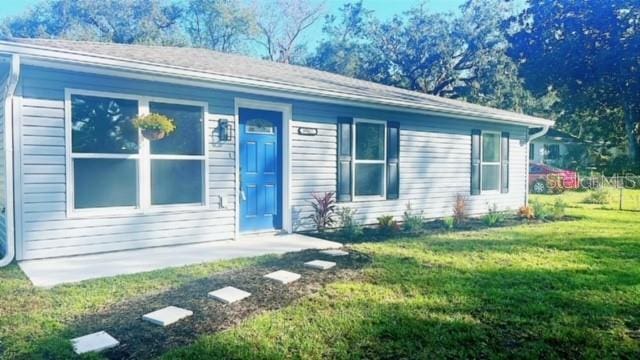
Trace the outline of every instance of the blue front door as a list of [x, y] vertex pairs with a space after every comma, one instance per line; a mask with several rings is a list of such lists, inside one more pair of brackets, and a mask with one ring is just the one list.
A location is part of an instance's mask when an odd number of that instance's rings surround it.
[[240, 232], [281, 229], [282, 223], [282, 180], [281, 134], [282, 112], [244, 108], [239, 108], [240, 154]]

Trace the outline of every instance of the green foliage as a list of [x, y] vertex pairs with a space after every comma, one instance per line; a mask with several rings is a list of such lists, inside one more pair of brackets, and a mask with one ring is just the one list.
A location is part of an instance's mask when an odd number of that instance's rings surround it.
[[1, 36], [26, 37], [57, 38], [75, 40], [86, 40], [133, 44], [184, 45], [186, 42], [181, 31], [179, 21], [182, 15], [182, 8], [177, 4], [172, 4], [162, 0], [103, 0], [99, 1], [89, 0], [52, 0], [38, 3], [22, 15], [4, 19]]
[[527, 87], [537, 94], [547, 93], [549, 89], [557, 90], [559, 98], [567, 100], [562, 102], [563, 115], [559, 120], [558, 126], [573, 130], [594, 143], [607, 143], [605, 147], [626, 147], [627, 151], [637, 168], [640, 149], [637, 128], [640, 121], [640, 107], [637, 102], [640, 91], [640, 68], [637, 63], [640, 46], [640, 32], [637, 25], [640, 18], [640, 7], [637, 0], [599, 1], [569, 0], [529, 0], [527, 10], [511, 20], [511, 28], [515, 30], [509, 37], [511, 45], [508, 53], [520, 65], [519, 74], [525, 78]]
[[443, 13], [433, 13], [424, 3], [385, 21], [376, 20], [371, 11], [364, 8], [362, 2], [347, 4], [340, 9], [340, 16], [327, 16], [324, 30], [328, 38], [320, 43], [315, 54], [308, 59], [308, 65], [324, 70], [435, 95], [458, 98], [495, 107], [528, 112], [540, 111], [548, 105], [534, 98], [523, 86], [517, 74], [517, 65], [506, 54], [507, 42], [500, 25], [514, 9], [509, 2], [497, 0], [472, 0], [465, 3], [456, 17]]
[[536, 219], [543, 220], [545, 220], [551, 217], [551, 211], [549, 210], [547, 205], [539, 200], [535, 199], [531, 201], [530, 200], [530, 205], [533, 210]]
[[362, 225], [361, 227], [354, 218], [358, 210], [348, 207], [340, 207], [337, 212], [338, 217], [339, 219], [341, 236], [348, 240], [353, 240], [359, 238], [363, 233]]
[[445, 217], [443, 220], [443, 225], [446, 230], [452, 230], [455, 226], [456, 222], [454, 217]]
[[555, 219], [560, 219], [565, 216], [567, 206], [569, 205], [564, 201], [562, 197], [557, 197], [553, 203], [551, 213], [552, 211], [552, 217]]
[[378, 227], [381, 232], [382, 233], [386, 235], [392, 234], [392, 233], [396, 232], [399, 228], [397, 223], [394, 219], [393, 215], [383, 215], [377, 218], [378, 223]]
[[403, 226], [405, 231], [412, 234], [416, 234], [421, 233], [424, 229], [424, 224], [423, 211], [417, 212], [412, 209], [410, 202], [407, 202], [406, 208], [403, 217]]
[[489, 207], [488, 213], [483, 217], [483, 220], [484, 224], [491, 227], [496, 226], [503, 222], [505, 217], [504, 213], [501, 212], [497, 210], [497, 206], [498, 205], [494, 204], [493, 205]]
[[335, 211], [336, 205], [335, 192], [327, 192], [321, 195], [314, 193], [312, 195], [313, 200], [311, 201], [311, 205], [314, 211], [309, 217], [318, 232], [323, 232], [334, 224]]
[[255, 36], [258, 30], [256, 24], [255, 12], [250, 7], [246, 6], [239, 0], [188, 0], [185, 5], [184, 16], [182, 21], [193, 46], [207, 48], [218, 51], [227, 52], [242, 52], [248, 50], [249, 46], [246, 40]]
[[173, 120], [161, 114], [153, 113], [141, 116], [133, 119], [133, 126], [142, 130], [155, 130], [162, 131], [166, 134], [169, 134], [174, 131], [176, 127]]
[[604, 186], [600, 186], [590, 192], [584, 200], [584, 203], [590, 204], [594, 204], [605, 205], [609, 203], [609, 192]]

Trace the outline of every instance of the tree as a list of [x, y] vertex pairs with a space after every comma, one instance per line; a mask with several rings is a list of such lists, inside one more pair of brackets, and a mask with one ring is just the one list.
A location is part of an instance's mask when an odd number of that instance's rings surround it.
[[52, 37], [76, 40], [106, 41], [119, 43], [178, 44], [184, 43], [184, 39], [180, 37], [178, 21], [181, 17], [182, 11], [179, 6], [160, 0], [104, 0], [100, 1], [84, 0], [53, 0], [40, 3], [24, 15], [4, 20], [2, 36], [48, 38]]
[[264, 3], [258, 12], [257, 23], [259, 34], [255, 40], [263, 47], [266, 52], [266, 58], [273, 61], [288, 63], [296, 62], [301, 59], [304, 48], [304, 44], [300, 42], [302, 34], [318, 20], [322, 15], [322, 11], [324, 4], [314, 5], [308, 0], [272, 0]]
[[245, 6], [238, 0], [190, 0], [186, 6], [185, 16], [183, 20], [186, 30], [190, 37], [192, 45], [225, 52], [240, 52], [246, 49], [248, 40], [256, 34], [255, 13], [249, 8]]
[[333, 14], [326, 15], [323, 30], [325, 37], [319, 44], [314, 52], [306, 61], [308, 66], [322, 70], [357, 78], [371, 80], [371, 72], [369, 68], [369, 60], [374, 58], [373, 54], [375, 50], [368, 39], [373, 12], [364, 8], [362, 0], [355, 3], [346, 3], [340, 9], [340, 17]]
[[635, 0], [597, 1], [569, 0], [529, 0], [529, 7], [509, 23], [512, 33], [509, 38], [512, 45], [509, 55], [519, 63], [520, 74], [525, 78], [527, 87], [537, 94], [543, 94], [552, 89], [562, 98], [566, 114], [561, 120], [565, 124], [580, 126], [579, 114], [595, 114], [599, 115], [587, 130], [582, 126], [583, 132], [592, 129], [624, 129], [619, 132], [589, 134], [593, 136], [604, 136], [615, 139], [620, 136], [625, 139], [629, 157], [637, 166], [640, 158], [640, 148], [637, 131], [640, 118], [640, 4]]
[[334, 16], [326, 16], [324, 31], [327, 37], [318, 47], [315, 54], [307, 60], [309, 65], [324, 70], [435, 95], [463, 99], [473, 102], [523, 112], [548, 114], [550, 101], [540, 102], [524, 89], [522, 82], [518, 77], [517, 66], [506, 54], [508, 43], [501, 29], [501, 24], [512, 10], [510, 3], [500, 0], [469, 0], [462, 6], [460, 15], [433, 13], [423, 4], [385, 22], [377, 21], [370, 11], [364, 9], [361, 2], [343, 5], [339, 20]]

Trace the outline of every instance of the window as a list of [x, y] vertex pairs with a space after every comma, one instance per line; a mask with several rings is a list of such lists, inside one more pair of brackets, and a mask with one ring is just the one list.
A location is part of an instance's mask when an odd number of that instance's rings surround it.
[[560, 149], [559, 144], [546, 144], [545, 143], [544, 148], [545, 159], [550, 160], [558, 160], [560, 157]]
[[203, 203], [203, 168], [205, 159], [203, 141], [203, 111], [201, 107], [196, 106], [149, 102], [149, 112], [162, 114], [174, 120], [177, 129], [170, 136], [150, 143], [151, 175], [151, 205], [185, 204]]
[[257, 118], [259, 119], [251, 119], [247, 121], [246, 126], [246, 133], [261, 134], [275, 134], [275, 130], [276, 128], [274, 124], [269, 120], [263, 119]]
[[500, 145], [501, 137], [499, 133], [487, 132], [483, 132], [482, 135], [481, 158], [481, 187], [482, 191], [498, 191], [500, 188], [500, 167], [501, 149]]
[[[72, 165], [69, 175], [69, 185], [73, 187], [73, 193], [69, 195], [69, 210], [88, 211], [106, 208], [132, 208], [145, 209], [170, 205], [205, 205], [206, 195], [205, 117], [206, 106], [151, 100], [141, 97], [112, 95], [90, 92], [80, 92], [72, 94], [69, 90], [67, 97], [70, 108], [70, 161]], [[151, 141], [144, 139], [132, 125], [132, 121], [138, 114], [148, 112], [160, 113], [173, 119], [176, 125], [175, 132], [161, 140]]]
[[356, 198], [384, 198], [386, 189], [386, 123], [381, 121], [359, 120], [354, 121], [354, 168], [354, 194]]
[[71, 156], [74, 178], [74, 208], [79, 209], [109, 207], [135, 207], [138, 201], [137, 180], [139, 161], [138, 131], [132, 126], [131, 120], [138, 114], [138, 102], [134, 100], [102, 97], [73, 95], [70, 100], [71, 104], [71, 117], [72, 149]]

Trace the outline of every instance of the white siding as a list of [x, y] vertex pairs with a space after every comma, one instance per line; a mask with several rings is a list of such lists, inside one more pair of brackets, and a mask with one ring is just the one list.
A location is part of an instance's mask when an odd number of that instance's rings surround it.
[[[64, 132], [64, 88], [72, 88], [208, 102], [212, 130], [220, 118], [233, 120], [235, 97], [291, 104], [293, 109], [291, 129], [291, 202], [294, 231], [308, 228], [309, 202], [313, 192], [336, 191], [336, 119], [340, 116], [399, 121], [401, 129], [400, 174], [400, 199], [389, 201], [372, 201], [341, 204], [357, 208], [359, 220], [373, 224], [381, 214], [391, 214], [400, 218], [408, 201], [426, 217], [432, 218], [450, 215], [457, 194], [467, 195], [470, 214], [482, 214], [494, 203], [502, 209], [515, 209], [524, 202], [526, 156], [524, 127], [490, 125], [477, 122], [319, 103], [165, 84], [37, 68], [26, 66], [18, 89], [22, 97], [18, 143], [22, 157], [17, 175], [20, 179], [17, 214], [18, 259], [28, 259], [81, 254], [234, 238], [235, 224], [235, 145], [231, 142], [221, 144], [209, 133], [210, 208], [203, 210], [131, 215], [96, 216], [81, 218], [68, 218], [66, 212], [66, 168]], [[511, 135], [510, 174], [510, 193], [504, 194], [469, 196], [470, 180], [470, 132], [474, 129], [509, 131]], [[299, 126], [318, 128], [317, 136], [298, 135]], [[226, 208], [219, 207], [218, 195], [225, 197]]]
[[[438, 218], [452, 215], [457, 193], [466, 196], [468, 213], [472, 216], [483, 214], [494, 204], [501, 210], [516, 209], [524, 203], [526, 156], [526, 128], [517, 126], [501, 126], [467, 121], [425, 116], [333, 107], [318, 107], [314, 109], [306, 107], [294, 112], [294, 120], [292, 132], [292, 159], [293, 163], [292, 200], [294, 224], [298, 230], [308, 229], [311, 224], [307, 218], [312, 211], [309, 201], [313, 192], [335, 191], [337, 179], [336, 159], [337, 155], [335, 120], [337, 116], [348, 116], [400, 122], [400, 196], [398, 200], [383, 200], [361, 201], [339, 204], [357, 209], [356, 219], [365, 224], [374, 224], [378, 216], [389, 214], [400, 220], [409, 201], [414, 210], [423, 211], [426, 218]], [[471, 129], [510, 131], [510, 179], [509, 194], [496, 193], [470, 196]], [[318, 137], [299, 135], [297, 129], [301, 126], [318, 128]]]
[[[129, 214], [102, 216], [68, 217], [66, 211], [66, 170], [64, 118], [64, 87], [118, 92], [162, 97], [203, 101], [211, 100], [202, 94], [195, 96], [185, 96], [184, 90], [179, 93], [169, 86], [152, 86], [120, 80], [106, 80], [98, 81], [91, 75], [67, 73], [63, 74], [26, 67], [20, 86], [22, 94], [21, 118], [22, 122], [20, 139], [22, 159], [20, 169], [22, 178], [21, 197], [20, 259], [31, 259], [121, 250], [146, 247], [231, 239], [235, 236], [234, 223], [235, 146], [233, 142], [219, 143], [211, 133], [207, 134], [208, 142], [210, 207], [200, 210], [180, 211], [140, 214]], [[209, 129], [216, 128], [218, 118], [232, 119], [228, 115], [214, 113], [215, 107], [209, 106]], [[225, 207], [221, 209], [219, 195], [224, 197]]]

